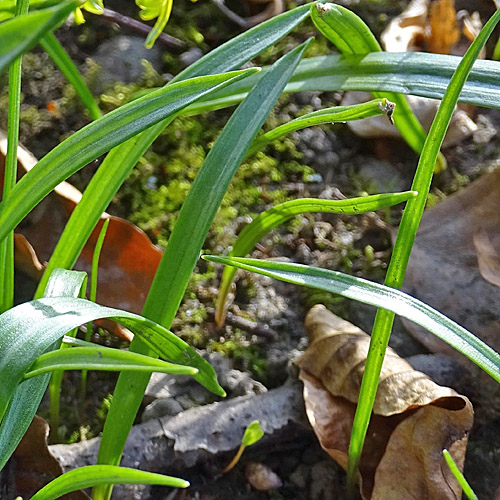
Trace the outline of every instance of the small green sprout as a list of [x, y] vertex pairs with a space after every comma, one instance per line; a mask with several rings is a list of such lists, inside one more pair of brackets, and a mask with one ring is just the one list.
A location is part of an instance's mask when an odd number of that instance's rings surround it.
[[236, 454], [230, 463], [226, 467], [223, 471], [223, 473], [226, 473], [233, 469], [238, 462], [242, 455], [246, 447], [250, 446], [256, 443], [263, 437], [264, 433], [262, 429], [258, 420], [253, 420], [247, 427], [245, 431], [239, 448]]

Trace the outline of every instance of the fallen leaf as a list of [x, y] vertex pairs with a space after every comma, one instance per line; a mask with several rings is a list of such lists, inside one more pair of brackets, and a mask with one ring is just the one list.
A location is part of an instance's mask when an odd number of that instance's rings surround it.
[[[59, 462], [49, 450], [47, 440], [49, 429], [47, 422], [36, 415], [31, 424], [6, 467], [7, 475], [7, 491], [10, 499], [16, 496], [30, 497], [49, 482], [62, 474], [63, 470]], [[67, 500], [85, 500], [91, 498], [81, 491], [76, 491], [60, 498]]]
[[[98, 276], [97, 301], [102, 304], [140, 314], [163, 252], [154, 245], [143, 231], [126, 220], [103, 213], [75, 265], [74, 269], [90, 272], [95, 245], [105, 219], [109, 217], [110, 221], [100, 258]], [[48, 261], [72, 212], [83, 195], [76, 188], [67, 182], [63, 182], [31, 212], [16, 230], [20, 234], [16, 236], [16, 262], [24, 272], [38, 280], [44, 268], [42, 262]], [[37, 159], [21, 145], [18, 149], [18, 176], [20, 177], [36, 165]], [[0, 184], [3, 184], [4, 157], [6, 152], [6, 137], [0, 130]], [[129, 341], [132, 337], [131, 333], [120, 327], [113, 327], [114, 331]]]
[[[392, 350], [388, 349], [383, 366], [371, 421], [360, 465], [361, 492], [364, 499], [378, 500], [415, 499], [457, 499], [461, 489], [447, 469], [442, 453], [443, 448], [450, 449], [457, 464], [463, 466], [467, 436], [473, 421], [472, 407], [467, 398], [448, 388], [439, 386], [423, 373], [416, 371]], [[307, 315], [306, 324], [311, 340], [308, 350], [297, 362], [301, 370], [307, 414], [322, 446], [342, 467], [346, 468], [351, 430], [369, 343], [369, 336], [358, 328], [332, 314], [323, 306], [315, 306]]]
[[[500, 253], [500, 213], [497, 206], [500, 195], [500, 168], [480, 178], [458, 193], [453, 195], [424, 213], [411, 255], [404, 283], [405, 291], [427, 303], [471, 331], [498, 352], [500, 348], [500, 291], [495, 282], [498, 278], [498, 257]], [[431, 351], [445, 353], [463, 362], [467, 361], [447, 344], [412, 323], [405, 321], [405, 325], [413, 335]]]
[[483, 228], [473, 234], [473, 242], [477, 254], [479, 270], [483, 278], [490, 283], [500, 288], [500, 255], [493, 245], [491, 240], [488, 234]]

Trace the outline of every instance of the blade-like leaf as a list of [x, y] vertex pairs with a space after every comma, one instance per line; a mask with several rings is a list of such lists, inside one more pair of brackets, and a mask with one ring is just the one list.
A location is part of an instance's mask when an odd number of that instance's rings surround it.
[[[25, 381], [16, 387], [14, 386], [15, 392], [5, 415], [0, 425], [0, 449], [2, 453], [0, 457], [0, 470], [5, 462], [15, 449], [28, 428], [37, 410], [51, 378], [50, 374]], [[51, 275], [45, 291], [45, 297], [77, 297], [85, 290], [87, 278], [86, 273], [61, 269], [56, 269]], [[51, 419], [58, 416], [58, 398], [51, 394]], [[52, 350], [58, 347], [58, 339], [49, 345], [45, 350]], [[57, 381], [51, 383], [57, 386]]]
[[246, 155], [247, 158], [259, 151], [272, 141], [280, 138], [292, 132], [312, 126], [330, 123], [346, 122], [368, 118], [374, 116], [385, 114], [391, 119], [394, 111], [394, 104], [386, 99], [382, 98], [365, 103], [348, 106], [339, 106], [326, 108], [303, 115], [257, 137]]
[[19, 182], [12, 191], [9, 199], [0, 203], [0, 241], [55, 187], [61, 182], [87, 164], [112, 148], [167, 117], [172, 115], [201, 96], [235, 79], [241, 78], [257, 71], [257, 68], [211, 76], [201, 77], [167, 86], [121, 107], [109, 113], [80, 130], [61, 143], [37, 163]]
[[[242, 257], [248, 254], [257, 243], [270, 231], [296, 215], [318, 212], [325, 213], [356, 214], [369, 212], [404, 202], [418, 194], [412, 190], [407, 192], [382, 194], [343, 200], [301, 199], [293, 200], [276, 206], [260, 214], [242, 230], [229, 255], [231, 257]], [[223, 274], [216, 303], [216, 311], [215, 318], [218, 325], [223, 325], [226, 313], [225, 302], [237, 271], [235, 267], [225, 267]]]
[[[428, 137], [424, 145], [411, 188], [418, 192], [418, 196], [408, 202], [403, 215], [384, 283], [390, 287], [401, 288], [412, 248], [426, 203], [433, 175], [435, 163], [460, 95], [474, 64], [486, 42], [500, 19], [500, 10], [497, 10], [484, 26], [463, 57], [452, 77], [444, 95], [430, 129]], [[377, 312], [373, 326], [368, 355], [360, 390], [359, 402], [357, 406], [352, 429], [347, 470], [349, 489], [354, 490], [365, 437], [367, 433], [386, 349], [390, 338], [394, 316], [393, 312], [381, 308]], [[475, 361], [485, 370], [485, 365]]]
[[76, 67], [65, 50], [53, 34], [49, 33], [39, 41], [41, 45], [58, 67], [68, 81], [73, 87], [83, 103], [87, 108], [93, 121], [98, 119], [102, 114], [95, 100]]
[[[42, 296], [45, 284], [53, 269], [60, 267], [71, 268], [74, 264], [102, 213], [139, 159], [173, 118], [168, 118], [115, 148], [110, 152], [92, 179], [81, 200], [72, 215], [49, 262], [36, 294], [37, 299]], [[309, 16], [309, 5], [305, 5], [273, 18], [223, 44], [180, 73], [173, 81], [180, 81], [197, 76], [233, 70], [239, 67], [282, 38]]]
[[[450, 80], [460, 61], [461, 57], [436, 54], [414, 52], [404, 53], [373, 52], [362, 56], [344, 56], [332, 55], [307, 58], [301, 61], [284, 92], [357, 90], [370, 92], [375, 91], [401, 93], [437, 99], [442, 99]], [[459, 98], [459, 102], [485, 107], [500, 108], [500, 83], [497, 76], [500, 69], [500, 62], [488, 60], [477, 60]], [[218, 92], [186, 108], [185, 114], [193, 114], [222, 108], [236, 104], [242, 100], [259, 79], [263, 77], [268, 69], [266, 66], [259, 75], [251, 77], [240, 83], [228, 86], [223, 92]]]
[[426, 304], [398, 290], [360, 278], [333, 271], [297, 264], [267, 261], [252, 259], [230, 257], [204, 256], [203, 258], [209, 261], [233, 266], [291, 283], [327, 291], [374, 306], [391, 311], [412, 321], [425, 328], [463, 354], [470, 359], [498, 382], [500, 382], [500, 355], [467, 330]]
[[79, 468], [68, 472], [60, 476], [52, 481], [34, 495], [30, 500], [54, 500], [68, 493], [100, 484], [151, 484], [167, 486], [178, 488], [187, 488], [190, 482], [177, 478], [163, 475], [129, 468], [104, 465], [94, 465]]
[[[267, 77], [260, 82], [233, 114], [212, 148], [194, 182], [183, 205], [159, 266], [143, 311], [144, 316], [153, 318], [165, 325], [170, 325], [176, 313], [216, 212], [228, 187], [247, 151], [277, 100], [310, 42], [306, 42], [285, 55], [274, 64]], [[149, 379], [148, 375], [131, 376], [123, 372], [119, 378], [108, 417], [106, 421], [98, 457], [99, 463], [118, 464], [125, 442]], [[131, 345], [131, 350], [145, 354], [149, 351], [143, 343], [134, 339]], [[94, 492], [94, 499], [99, 500], [109, 497], [111, 489], [98, 488]], [[124, 418], [125, 411], [129, 412]]]
[[[68, 332], [81, 325], [97, 319], [108, 318], [115, 320], [141, 337], [146, 344], [162, 357], [170, 361], [196, 368], [199, 372], [193, 377], [208, 389], [224, 396], [224, 392], [217, 382], [215, 372], [211, 365], [200, 356], [190, 346], [163, 327], [138, 315], [110, 308], [103, 307], [83, 299], [64, 297], [40, 299], [17, 306], [0, 315], [0, 351], [2, 355], [0, 362], [0, 412], [2, 416], [24, 375], [35, 360]], [[5, 464], [16, 445], [1, 440], [0, 469]], [[32, 379], [22, 383], [20, 387], [36, 380]]]
[[[335, 45], [343, 55], [364, 55], [371, 52], [382, 52], [381, 47], [368, 27], [357, 15], [344, 7], [330, 3], [319, 3], [311, 7], [311, 18], [319, 31]], [[405, 97], [401, 94], [387, 93], [377, 93], [372, 91], [373, 97], [385, 97], [397, 104], [394, 113], [394, 122], [409, 145], [417, 152], [421, 151], [426, 138], [426, 133], [411, 109]]]
[[79, 0], [67, 0], [59, 5], [10, 19], [0, 24], [0, 73], [7, 68], [12, 61], [29, 50], [36, 45], [40, 38], [53, 29], [68, 16], [71, 11], [81, 3]]
[[174, 364], [131, 352], [99, 346], [92, 347], [74, 347], [70, 349], [61, 349], [41, 355], [23, 376], [25, 380], [48, 372], [66, 370], [83, 370], [124, 371], [160, 372], [164, 373], [194, 375], [199, 371], [192, 367]]

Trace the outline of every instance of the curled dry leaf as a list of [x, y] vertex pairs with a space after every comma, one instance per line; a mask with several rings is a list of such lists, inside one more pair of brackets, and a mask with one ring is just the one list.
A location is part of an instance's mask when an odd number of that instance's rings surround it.
[[[109, 217], [110, 221], [101, 254], [98, 274], [97, 301], [104, 305], [137, 313], [141, 311], [162, 255], [161, 250], [154, 246], [144, 232], [126, 220], [103, 213], [101, 218], [84, 248], [74, 268], [90, 273], [93, 253], [97, 239], [105, 219]], [[76, 188], [67, 182], [62, 182], [46, 199], [42, 201], [18, 227], [15, 241], [16, 249], [16, 263], [26, 274], [38, 280], [43, 270], [43, 262], [49, 259], [72, 212], [83, 195]], [[28, 150], [20, 146], [18, 150], [18, 178], [31, 169], [38, 161]], [[0, 131], [0, 188], [3, 184], [4, 157], [6, 152], [6, 136]], [[128, 330], [113, 324], [112, 330], [129, 341], [132, 335]]]
[[[405, 291], [429, 304], [468, 329], [496, 350], [500, 352], [500, 291], [498, 287], [500, 276], [500, 213], [497, 206], [500, 195], [500, 168], [480, 178], [458, 193], [453, 195], [424, 213], [411, 255], [404, 283]], [[463, 357], [446, 344], [412, 323], [404, 321], [405, 325], [415, 337], [433, 352], [443, 352], [464, 361]]]
[[[439, 0], [432, 2], [428, 0], [413, 0], [402, 14], [391, 21], [381, 36], [382, 46], [389, 52], [400, 52], [419, 51], [462, 56], [480, 31], [482, 23], [478, 12], [469, 13], [465, 11], [455, 12], [454, 0]], [[453, 116], [444, 143], [445, 147], [459, 142], [476, 131], [478, 127], [471, 117], [474, 111], [473, 107], [459, 105]], [[356, 122], [349, 122], [348, 126], [359, 136], [368, 138], [391, 137], [401, 137], [398, 130], [381, 117], [374, 117]], [[409, 104], [425, 130], [429, 129], [440, 102], [439, 100], [407, 95]], [[354, 104], [368, 100], [370, 95], [364, 92], [347, 92], [342, 102], [343, 105]], [[484, 51], [479, 57], [484, 57]]]
[[[423, 373], [416, 371], [393, 351], [388, 349], [383, 366], [372, 418], [360, 466], [360, 485], [363, 499], [379, 500], [414, 499], [443, 500], [460, 498], [460, 487], [446, 467], [442, 452], [444, 448], [449, 449], [459, 466], [463, 465], [468, 433], [473, 423], [473, 409], [467, 398], [448, 388], [439, 386]], [[347, 468], [348, 449], [355, 409], [369, 345], [369, 336], [358, 328], [332, 314], [323, 306], [315, 306], [307, 315], [306, 324], [311, 340], [308, 350], [298, 361], [304, 386], [304, 397], [308, 416], [322, 446], [342, 467]]]

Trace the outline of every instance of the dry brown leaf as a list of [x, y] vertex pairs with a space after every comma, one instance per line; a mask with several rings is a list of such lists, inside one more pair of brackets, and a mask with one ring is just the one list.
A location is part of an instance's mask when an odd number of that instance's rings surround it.
[[[47, 422], [36, 415], [31, 424], [6, 467], [8, 474], [6, 480], [9, 498], [13, 498], [18, 495], [28, 499], [49, 482], [62, 474], [63, 470], [57, 459], [53, 456], [48, 447], [47, 440], [49, 429]], [[64, 500], [89, 500], [88, 496], [83, 491], [77, 491], [60, 497]]]
[[[82, 271], [90, 272], [93, 253], [97, 239], [105, 219], [109, 218], [110, 222], [102, 250], [100, 260], [98, 278], [98, 294], [97, 299], [99, 303], [137, 313], [141, 311], [163, 252], [153, 245], [145, 233], [137, 227], [126, 220], [104, 213], [84, 248], [74, 268]], [[43, 268], [41, 263], [49, 259], [72, 212], [83, 195], [69, 183], [63, 182], [29, 214], [16, 230], [23, 236], [16, 236], [16, 262], [26, 274], [38, 279]], [[29, 151], [20, 146], [18, 150], [18, 177], [33, 168], [37, 161]], [[6, 150], [6, 136], [0, 131], [0, 184], [3, 184], [4, 157]], [[113, 329], [127, 340], [131, 340], [131, 334], [127, 330], [116, 327]]]
[[[500, 168], [485, 175], [461, 191], [424, 213], [411, 255], [404, 283], [405, 291], [434, 307], [472, 332], [496, 350], [500, 352], [500, 289], [492, 283], [500, 254], [500, 212], [497, 207], [500, 196]], [[462, 361], [466, 359], [449, 346], [413, 323], [405, 321], [405, 325], [430, 351], [446, 353]], [[494, 267], [485, 269], [487, 260]], [[487, 253], [484, 249], [487, 240]]]
[[[472, 406], [468, 400], [451, 389], [439, 386], [423, 373], [416, 371], [390, 348], [385, 358], [371, 422], [360, 466], [360, 484], [363, 498], [372, 500], [429, 499], [454, 499], [458, 497], [459, 487], [448, 472], [442, 454], [444, 448], [449, 448], [460, 467], [463, 463], [468, 432], [472, 425], [473, 415]], [[311, 343], [307, 351], [298, 361], [304, 386], [304, 396], [308, 417], [323, 447], [342, 467], [346, 468], [349, 440], [369, 343], [369, 336], [353, 325], [335, 316], [323, 306], [315, 306], [306, 317], [306, 327], [310, 333]]]
[[450, 54], [452, 47], [460, 40], [460, 33], [458, 29], [454, 4], [454, 0], [439, 0], [431, 4], [429, 19], [430, 31], [428, 39], [428, 46], [429, 52], [441, 54]]
[[500, 255], [493, 245], [488, 233], [483, 229], [482, 229], [473, 234], [473, 242], [477, 255], [479, 270], [483, 278], [490, 283], [500, 288]]

